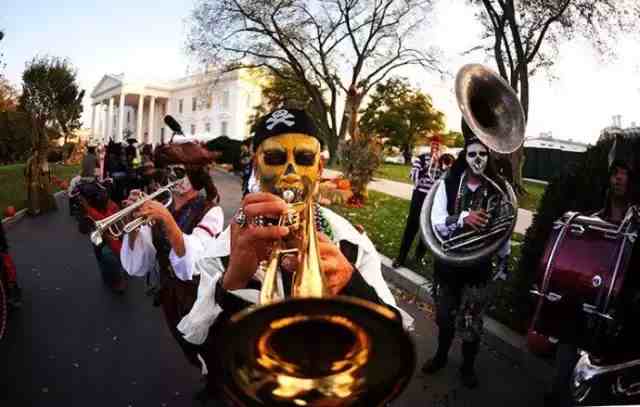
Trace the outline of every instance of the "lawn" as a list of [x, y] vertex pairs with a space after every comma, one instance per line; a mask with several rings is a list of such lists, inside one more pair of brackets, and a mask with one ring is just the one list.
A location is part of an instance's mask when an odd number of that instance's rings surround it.
[[[393, 197], [386, 194], [370, 190], [367, 204], [361, 208], [351, 208], [335, 205], [330, 208], [345, 217], [354, 224], [361, 224], [380, 253], [392, 259], [397, 256], [409, 209], [409, 201]], [[522, 331], [523, 327], [522, 321], [518, 321], [514, 315], [512, 302], [513, 294], [513, 277], [505, 282], [499, 282], [494, 285], [496, 294], [493, 301], [488, 310], [489, 315], [518, 331]], [[409, 254], [406, 265], [410, 269], [428, 278], [432, 277], [433, 268], [431, 257], [427, 254], [424, 265], [414, 261], [412, 248]], [[520, 245], [512, 245], [512, 254], [510, 260], [510, 269], [512, 275], [517, 272], [516, 266], [520, 256]], [[522, 235], [514, 236], [514, 241], [522, 241]], [[415, 239], [414, 248], [417, 241]]]
[[[25, 164], [14, 164], [12, 165], [0, 166], [0, 211], [4, 211], [7, 206], [14, 206], [17, 211], [26, 207], [26, 188], [24, 178], [24, 172]], [[62, 179], [68, 180], [80, 172], [79, 165], [71, 165], [69, 166], [57, 164], [51, 164], [52, 174]], [[52, 187], [54, 191], [60, 190], [52, 183]]]
[[[523, 196], [519, 197], [519, 207], [525, 209], [532, 211], [536, 211], [545, 189], [546, 185], [525, 180], [524, 184], [527, 194]], [[411, 183], [409, 176], [410, 170], [410, 166], [401, 164], [383, 163], [376, 173], [376, 177], [404, 183]]]

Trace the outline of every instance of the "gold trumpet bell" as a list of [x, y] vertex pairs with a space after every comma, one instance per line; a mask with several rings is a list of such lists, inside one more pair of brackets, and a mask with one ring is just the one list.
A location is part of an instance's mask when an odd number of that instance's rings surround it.
[[313, 199], [309, 198], [306, 202], [289, 204], [290, 210], [284, 218], [298, 220], [290, 227], [296, 244], [298, 266], [293, 279], [290, 299], [281, 299], [275, 294], [276, 276], [281, 252], [292, 252], [281, 242], [277, 242], [267, 263], [259, 306], [234, 315], [218, 339], [217, 348], [220, 352], [223, 375], [222, 387], [231, 400], [241, 406], [379, 406], [396, 397], [409, 381], [415, 368], [415, 350], [411, 339], [404, 329], [399, 315], [388, 308], [362, 299], [342, 296], [329, 296], [321, 266], [315, 224]]
[[413, 343], [404, 330], [398, 316], [388, 308], [358, 298], [338, 296], [329, 298], [293, 298], [239, 313], [230, 319], [235, 329], [223, 333], [218, 344], [223, 360], [223, 371], [228, 376], [223, 380], [225, 393], [240, 406], [379, 406], [396, 397], [408, 383], [414, 370], [416, 357]]

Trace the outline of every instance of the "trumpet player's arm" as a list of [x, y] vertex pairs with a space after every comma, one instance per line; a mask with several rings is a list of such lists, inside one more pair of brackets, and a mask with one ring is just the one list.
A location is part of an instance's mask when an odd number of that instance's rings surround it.
[[195, 263], [207, 246], [221, 231], [224, 225], [224, 215], [221, 207], [217, 206], [210, 209], [190, 234], [182, 233], [173, 220], [172, 234], [169, 235], [172, 248], [169, 258], [175, 273], [178, 278], [185, 281], [193, 279], [193, 275], [197, 275], [195, 268]]
[[463, 211], [457, 215], [450, 215], [447, 209], [448, 203], [446, 191], [444, 184], [437, 189], [433, 204], [431, 215], [431, 222], [441, 237], [447, 237], [464, 226], [464, 219], [469, 215], [469, 211]]

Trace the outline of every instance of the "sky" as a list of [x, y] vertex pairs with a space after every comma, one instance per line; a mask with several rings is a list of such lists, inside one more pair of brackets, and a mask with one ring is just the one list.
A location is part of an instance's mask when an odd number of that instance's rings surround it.
[[[3, 74], [15, 85], [19, 87], [25, 64], [36, 55], [66, 56], [77, 69], [79, 85], [89, 94], [105, 73], [124, 73], [131, 76], [162, 80], [178, 78], [197, 68], [184, 52], [189, 13], [194, 6], [194, 0], [115, 0], [96, 2], [81, 0], [0, 0], [0, 29], [4, 30], [6, 36], [0, 43], [0, 52], [6, 65]], [[552, 80], [542, 72], [531, 79], [531, 98], [527, 137], [535, 137], [544, 132], [551, 132], [553, 137], [589, 143], [596, 142], [601, 129], [611, 124], [613, 115], [621, 114], [623, 127], [628, 126], [634, 121], [640, 124], [640, 50], [638, 37], [621, 38], [617, 45], [619, 58], [603, 62], [582, 39], [564, 44], [552, 72], [556, 79]], [[416, 69], [407, 69], [396, 74], [408, 77], [410, 82], [432, 96], [435, 107], [446, 113], [448, 128], [459, 130], [460, 117], [453, 90], [453, 75], [462, 64], [474, 62], [492, 65], [492, 60], [480, 54], [462, 58], [461, 52], [477, 44], [480, 29], [467, 2], [462, 0], [440, 0], [436, 5], [423, 31], [424, 43], [439, 47], [442, 53], [441, 65], [452, 74], [449, 78]], [[90, 101], [87, 95], [85, 102], [85, 126], [90, 126]]]

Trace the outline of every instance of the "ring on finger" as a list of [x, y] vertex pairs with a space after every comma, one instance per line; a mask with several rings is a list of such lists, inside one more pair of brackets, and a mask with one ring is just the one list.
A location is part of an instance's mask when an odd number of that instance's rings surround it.
[[243, 208], [239, 208], [233, 218], [236, 224], [237, 224], [241, 227], [245, 227], [247, 223], [247, 218]]

